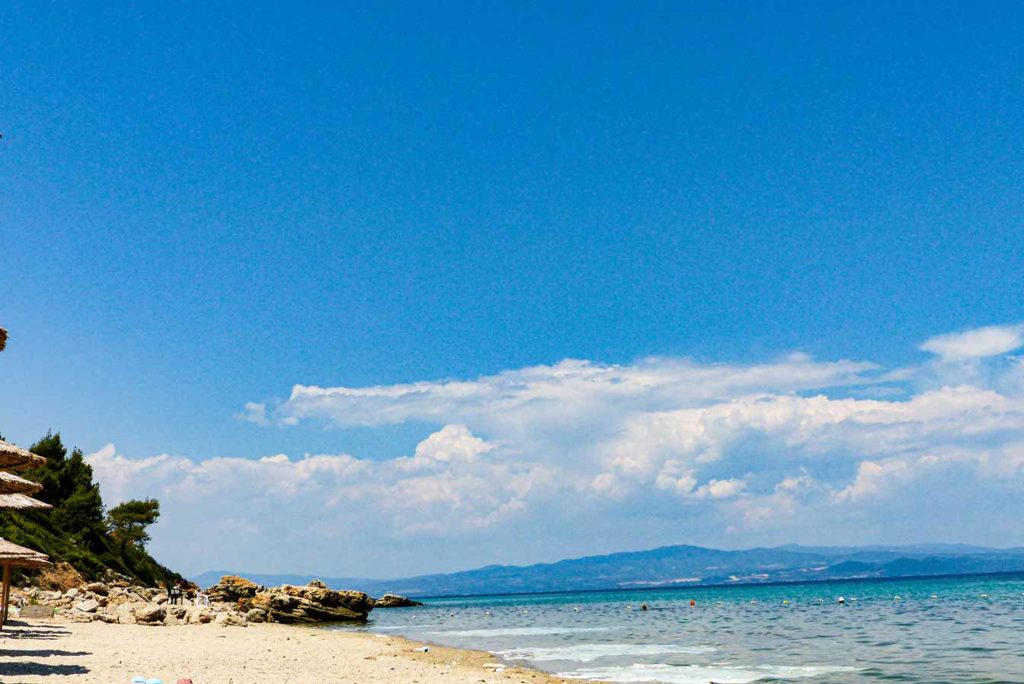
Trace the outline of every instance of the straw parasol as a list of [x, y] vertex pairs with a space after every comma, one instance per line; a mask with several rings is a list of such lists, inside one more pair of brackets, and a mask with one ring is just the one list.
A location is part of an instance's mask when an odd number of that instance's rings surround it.
[[49, 510], [53, 508], [51, 504], [40, 501], [24, 494], [0, 494], [0, 510]]
[[[12, 470], [24, 470], [40, 467], [46, 464], [46, 459], [0, 439], [0, 509], [24, 510], [29, 509], [52, 509], [52, 505], [33, 499], [27, 495], [42, 490], [42, 485], [3, 471]], [[52, 565], [45, 554], [12, 543], [0, 538], [0, 563], [3, 567], [2, 586], [0, 590], [0, 597], [2, 604], [0, 611], [0, 630], [6, 622], [9, 610], [10, 586], [12, 568], [43, 568]], [[7, 329], [0, 328], [0, 353], [5, 349], [8, 336]]]
[[46, 461], [45, 457], [40, 456], [15, 445], [0, 440], [0, 469], [11, 470], [23, 470], [35, 468], [45, 465]]
[[0, 471], [0, 494], [22, 494], [35, 493], [43, 489], [40, 484], [9, 473]]
[[12, 568], [42, 568], [49, 567], [51, 563], [46, 555], [18, 545], [0, 538], [0, 563], [3, 567], [3, 574], [2, 589], [0, 589], [0, 598], [2, 598], [2, 611], [0, 611], [0, 628], [1, 630], [8, 617], [11, 578]]

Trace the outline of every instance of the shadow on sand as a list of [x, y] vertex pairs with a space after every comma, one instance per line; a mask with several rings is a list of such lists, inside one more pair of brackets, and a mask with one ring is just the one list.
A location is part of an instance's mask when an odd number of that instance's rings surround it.
[[[71, 632], [56, 625], [35, 625], [20, 621], [8, 621], [0, 635], [0, 682], [15, 684], [16, 680], [10, 678], [22, 676], [67, 676], [87, 674], [90, 670], [82, 665], [35, 662], [38, 659], [74, 657], [90, 655], [89, 652], [47, 648], [31, 648], [34, 641], [50, 641], [66, 637]], [[17, 662], [9, 662], [13, 658], [23, 658], [29, 660]]]

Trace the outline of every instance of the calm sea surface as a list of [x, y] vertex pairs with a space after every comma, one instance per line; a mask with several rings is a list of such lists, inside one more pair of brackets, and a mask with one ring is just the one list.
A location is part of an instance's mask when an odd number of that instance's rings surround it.
[[794, 585], [528, 595], [434, 600], [422, 608], [375, 611], [366, 630], [401, 635], [431, 643], [492, 651], [502, 659], [570, 677], [611, 682], [689, 684], [801, 681], [809, 684], [823, 682], [1024, 682], [1024, 574], [981, 577], [821, 583]]

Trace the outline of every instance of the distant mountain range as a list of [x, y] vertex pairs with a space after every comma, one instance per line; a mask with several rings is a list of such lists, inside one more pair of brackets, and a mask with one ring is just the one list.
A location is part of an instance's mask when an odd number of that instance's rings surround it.
[[[1024, 571], [1024, 548], [999, 549], [957, 544], [931, 544], [906, 546], [815, 547], [794, 545], [731, 551], [684, 545], [663, 547], [651, 550], [585, 557], [529, 566], [489, 566], [466, 571], [389, 580], [319, 577], [331, 587], [357, 589], [378, 597], [387, 591], [416, 597], [644, 588], [789, 582], [842, 579], [949, 575]], [[271, 575], [229, 571], [208, 571], [192, 579], [202, 586], [209, 586], [226, 574], [242, 575], [264, 585], [305, 584], [313, 575]]]

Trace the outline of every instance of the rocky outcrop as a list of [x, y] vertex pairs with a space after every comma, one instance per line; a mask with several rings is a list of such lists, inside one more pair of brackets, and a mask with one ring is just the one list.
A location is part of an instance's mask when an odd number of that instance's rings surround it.
[[11, 601], [18, 606], [37, 604], [54, 608], [56, 618], [77, 622], [99, 622], [159, 626], [200, 625], [213, 623], [223, 626], [246, 626], [249, 622], [314, 623], [365, 620], [374, 606], [374, 600], [362, 592], [330, 590], [323, 582], [315, 580], [306, 586], [285, 586], [267, 589], [241, 577], [227, 576], [208, 591], [209, 605], [200, 605], [187, 598], [183, 604], [170, 604], [166, 593], [160, 589], [98, 582], [83, 584], [63, 591], [32, 588], [15, 590]]
[[424, 605], [422, 602], [416, 601], [400, 595], [388, 593], [374, 600], [374, 608], [387, 608], [410, 607], [420, 606]]
[[315, 580], [305, 587], [286, 585], [265, 590], [258, 593], [248, 602], [242, 602], [250, 609], [255, 608], [264, 611], [269, 621], [284, 623], [311, 623], [357, 621], [364, 621], [374, 606], [373, 599], [363, 592], [351, 591], [340, 591], [329, 589], [321, 582]]
[[247, 579], [235, 576], [223, 576], [219, 582], [208, 589], [207, 594], [210, 600], [214, 602], [233, 603], [252, 598], [260, 591], [260, 586]]

